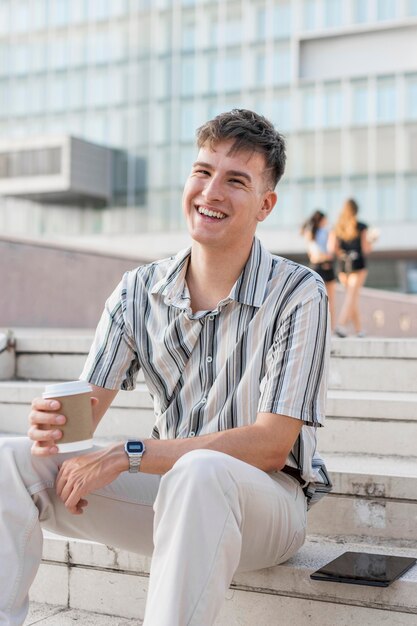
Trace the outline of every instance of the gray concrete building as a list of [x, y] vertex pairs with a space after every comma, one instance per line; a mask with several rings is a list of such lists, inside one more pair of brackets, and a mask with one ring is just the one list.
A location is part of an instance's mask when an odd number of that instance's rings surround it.
[[[298, 231], [300, 223], [316, 206], [325, 210], [333, 221], [346, 197], [354, 196], [360, 204], [362, 219], [381, 230], [370, 277], [371, 284], [417, 293], [417, 0], [153, 0], [1, 0], [0, 7], [0, 228], [3, 234], [106, 233], [117, 234], [164, 230], [178, 231], [183, 227], [180, 203], [182, 185], [195, 152], [194, 131], [199, 124], [220, 111], [237, 106], [251, 108], [267, 115], [288, 138], [288, 170], [279, 187], [279, 202], [266, 227], [274, 251], [299, 257], [304, 249]], [[69, 169], [76, 155], [68, 146], [77, 146], [85, 160], [78, 173], [85, 183], [79, 185]], [[54, 175], [44, 171], [49, 158]], [[34, 150], [43, 155], [39, 167]]]

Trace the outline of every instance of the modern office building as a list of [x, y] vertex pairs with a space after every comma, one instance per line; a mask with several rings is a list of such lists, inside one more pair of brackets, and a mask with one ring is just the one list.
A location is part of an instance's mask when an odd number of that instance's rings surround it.
[[[288, 138], [288, 170], [280, 186], [279, 205], [268, 221], [268, 236], [276, 235], [276, 250], [298, 253], [304, 248], [298, 232], [301, 221], [317, 206], [334, 219], [345, 197], [354, 196], [360, 204], [362, 219], [381, 229], [380, 259], [396, 259], [398, 264], [380, 265], [384, 284], [417, 293], [417, 0], [0, 0], [0, 196], [0, 227], [3, 232], [17, 232], [29, 223], [33, 232], [128, 232], [182, 228], [181, 189], [194, 155], [194, 128], [220, 111], [237, 106], [252, 108], [267, 115]], [[67, 146], [77, 146], [86, 159], [90, 182], [79, 186], [69, 170], [76, 153]], [[34, 164], [34, 150], [50, 150], [50, 164], [57, 168], [53, 177]], [[100, 182], [105, 171], [109, 172], [107, 183]], [[54, 185], [61, 176], [59, 194]]]

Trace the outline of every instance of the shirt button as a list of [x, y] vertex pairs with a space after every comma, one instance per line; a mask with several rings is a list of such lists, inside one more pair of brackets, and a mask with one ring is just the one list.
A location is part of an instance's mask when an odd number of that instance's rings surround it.
[[193, 431], [192, 430], [189, 434], [189, 437], [195, 437], [196, 433]]
[[209, 315], [208, 317], [209, 321], [213, 321], [214, 319], [214, 315]]
[[213, 359], [212, 358], [211, 356], [208, 356], [206, 360], [208, 363], [211, 363]]
[[207, 398], [205, 397], [204, 396], [201, 400], [201, 403], [204, 404], [207, 402]]

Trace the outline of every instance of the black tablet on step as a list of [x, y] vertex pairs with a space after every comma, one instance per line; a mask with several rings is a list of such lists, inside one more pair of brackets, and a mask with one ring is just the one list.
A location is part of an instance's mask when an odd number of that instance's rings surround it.
[[317, 580], [355, 584], [386, 587], [417, 563], [417, 558], [369, 553], [352, 552], [348, 551], [338, 557], [310, 575], [312, 579]]

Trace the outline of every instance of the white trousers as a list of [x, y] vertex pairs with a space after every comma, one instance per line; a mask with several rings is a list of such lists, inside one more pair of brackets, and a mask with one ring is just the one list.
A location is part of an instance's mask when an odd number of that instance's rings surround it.
[[235, 572], [264, 568], [283, 562], [296, 552], [304, 541], [306, 529], [306, 504], [304, 495], [296, 480], [280, 472], [271, 475], [223, 453], [205, 450], [196, 450], [184, 455], [163, 478], [153, 475], [124, 473], [110, 485], [88, 496], [89, 504], [81, 516], [71, 515], [56, 496], [54, 486], [58, 467], [69, 454], [61, 454], [43, 459], [31, 456], [31, 442], [25, 438], [0, 439], [0, 626], [22, 626], [28, 610], [28, 591], [35, 577], [42, 555], [42, 527], [66, 536], [91, 540], [152, 556], [149, 587], [144, 626], [211, 626], [215, 621]]

